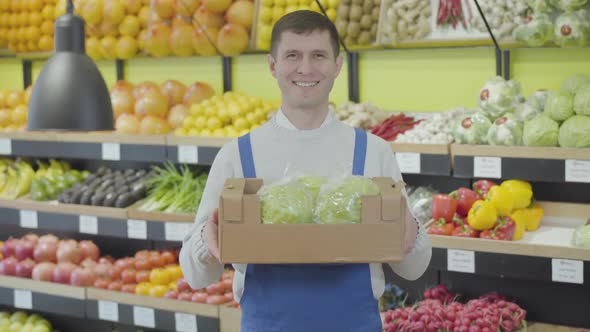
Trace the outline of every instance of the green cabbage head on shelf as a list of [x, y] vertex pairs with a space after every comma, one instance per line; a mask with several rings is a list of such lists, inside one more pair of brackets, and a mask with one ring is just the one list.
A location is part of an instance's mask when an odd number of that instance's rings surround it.
[[566, 13], [569, 13], [577, 11], [583, 8], [588, 2], [588, 0], [556, 0], [556, 7], [560, 10]]
[[520, 122], [511, 114], [507, 114], [495, 120], [489, 129], [487, 134], [487, 138], [488, 144], [493, 145], [503, 145], [507, 146], [522, 145], [522, 126]]
[[579, 115], [585, 115], [590, 116], [590, 83], [589, 83], [579, 88], [575, 94], [574, 99], [574, 112]]
[[558, 146], [559, 124], [545, 115], [541, 114], [524, 124], [523, 135], [523, 141], [526, 146]]
[[590, 249], [590, 224], [585, 224], [587, 225], [581, 225], [577, 227], [574, 231], [573, 236], [573, 245], [577, 247], [587, 248]]
[[556, 18], [554, 32], [554, 39], [556, 44], [562, 47], [579, 46], [586, 46], [588, 43], [588, 37], [590, 33], [590, 29], [588, 19], [588, 13], [584, 10], [580, 10], [573, 13], [564, 13]]
[[560, 128], [559, 133], [559, 145], [563, 147], [580, 148], [586, 148], [590, 147], [590, 117], [582, 115], [575, 115], [570, 118], [563, 123]]
[[534, 13], [539, 14], [545, 13], [546, 14], [551, 13], [554, 9], [556, 0], [527, 0], [527, 2], [528, 6], [532, 9]]
[[573, 100], [573, 95], [568, 92], [558, 92], [552, 91], [549, 95], [545, 104], [544, 114], [556, 121], [563, 121], [569, 118], [574, 115]]
[[313, 210], [314, 206], [313, 193], [300, 183], [295, 181], [288, 181], [290, 182], [271, 185], [261, 189], [260, 194], [262, 217], [262, 224], [304, 224], [313, 222]]
[[486, 113], [489, 118], [494, 119], [506, 113], [514, 111], [516, 104], [521, 100], [520, 91], [520, 86], [517, 81], [505, 80], [501, 77], [494, 77], [486, 82], [479, 92], [478, 104], [481, 109]]
[[560, 88], [562, 92], [567, 92], [573, 94], [577, 93], [578, 89], [586, 85], [590, 84], [590, 75], [582, 74], [573, 74], [563, 81]]
[[536, 14], [536, 15], [527, 17], [524, 21], [524, 23], [518, 26], [513, 32], [513, 38], [519, 42], [528, 46], [535, 47], [542, 46], [551, 41], [552, 41], [553, 37], [554, 26], [549, 16], [545, 14]]
[[361, 217], [361, 196], [368, 195], [378, 195], [380, 191], [379, 187], [372, 179], [360, 176], [348, 176], [334, 183], [328, 184], [323, 187], [318, 197], [316, 209], [316, 219], [318, 223], [325, 224], [360, 223]]
[[516, 110], [513, 114], [516, 119], [521, 122], [524, 122], [530, 120], [536, 116], [537, 115], [542, 113], [542, 109], [537, 108], [533, 106], [529, 103], [521, 103], [516, 106]]
[[486, 144], [487, 142], [486, 136], [489, 129], [492, 124], [485, 114], [481, 112], [475, 112], [475, 113], [464, 115], [457, 120], [453, 128], [453, 137], [456, 143], [463, 144]]
[[535, 109], [540, 112], [543, 112], [545, 105], [549, 92], [550, 91], [544, 90], [538, 90], [530, 94], [526, 101], [526, 103]]

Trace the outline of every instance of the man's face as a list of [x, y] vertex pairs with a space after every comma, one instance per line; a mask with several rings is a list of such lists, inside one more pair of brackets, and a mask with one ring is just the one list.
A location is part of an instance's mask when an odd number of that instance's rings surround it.
[[276, 78], [283, 97], [283, 103], [294, 108], [309, 108], [320, 107], [328, 102], [329, 94], [342, 66], [342, 56], [335, 57], [333, 49], [331, 45], [329, 32], [316, 30], [310, 33], [296, 34], [289, 31], [283, 32], [275, 54], [268, 57], [271, 74]]

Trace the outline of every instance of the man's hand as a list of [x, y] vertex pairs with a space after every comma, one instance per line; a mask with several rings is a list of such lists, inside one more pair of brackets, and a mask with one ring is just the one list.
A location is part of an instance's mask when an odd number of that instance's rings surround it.
[[405, 241], [404, 254], [406, 255], [410, 253], [413, 249], [415, 245], [416, 240], [418, 233], [418, 227], [417, 222], [414, 218], [411, 212], [408, 210], [406, 213], [405, 223], [406, 228]]
[[220, 262], [219, 242], [218, 237], [218, 209], [215, 209], [211, 217], [207, 220], [203, 230], [204, 239], [207, 244], [209, 253], [213, 256]]

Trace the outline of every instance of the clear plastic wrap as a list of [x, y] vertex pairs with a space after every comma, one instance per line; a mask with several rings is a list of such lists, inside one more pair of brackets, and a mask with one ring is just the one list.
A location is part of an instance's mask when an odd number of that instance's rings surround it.
[[587, 248], [590, 249], [590, 224], [585, 224], [587, 225], [582, 225], [576, 228], [573, 234], [573, 245], [577, 247]]
[[427, 187], [419, 187], [415, 188], [408, 188], [408, 199], [409, 203], [412, 213], [417, 220], [423, 224], [429, 221], [431, 217], [432, 213], [432, 199], [433, 195], [437, 193], [433, 188]]
[[487, 140], [488, 144], [493, 145], [504, 145], [509, 146], [522, 145], [522, 125], [515, 116], [510, 113], [495, 120], [491, 127], [489, 129], [487, 135]]
[[259, 190], [258, 195], [260, 196], [261, 204], [262, 224], [308, 224], [313, 222], [314, 198], [313, 191], [309, 190], [307, 186], [298, 181], [296, 176], [288, 176], [278, 181], [269, 185], [265, 185]]

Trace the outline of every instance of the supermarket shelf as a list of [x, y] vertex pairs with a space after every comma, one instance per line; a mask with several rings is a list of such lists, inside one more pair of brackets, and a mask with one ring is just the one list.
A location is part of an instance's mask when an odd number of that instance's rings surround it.
[[221, 306], [219, 309], [220, 328], [220, 332], [239, 332], [241, 324], [241, 309], [229, 307]]
[[451, 174], [451, 156], [448, 144], [414, 144], [392, 143], [392, 148], [396, 155], [399, 166], [402, 173], [407, 174], [441, 175], [448, 176]]
[[166, 331], [179, 331], [188, 329], [181, 329], [178, 325], [180, 320], [185, 324], [196, 324], [196, 328], [188, 330], [201, 331], [219, 331], [220, 322], [218, 306], [161, 298], [150, 297], [92, 288], [86, 288], [87, 299], [86, 306], [87, 317], [91, 319], [108, 320], [113, 321], [112, 314], [110, 318], [99, 308], [109, 306], [117, 311], [117, 322], [131, 325], [149, 327]]
[[220, 149], [223, 145], [231, 141], [231, 138], [198, 137], [188, 137], [168, 136], [166, 141], [167, 143], [167, 158], [176, 162], [197, 164], [204, 165], [211, 165]]
[[85, 311], [84, 307], [85, 297], [85, 289], [83, 288], [47, 282], [35, 281], [30, 279], [2, 276], [0, 276], [0, 304], [9, 306], [13, 306], [17, 308], [35, 310], [59, 314], [81, 318], [85, 317]]
[[464, 178], [480, 177], [493, 178], [515, 178], [534, 181], [555, 182], [590, 182], [590, 149], [585, 149], [550, 147], [529, 147], [513, 146], [509, 147], [499, 146], [469, 145], [451, 144], [451, 153], [454, 163], [453, 176]]

